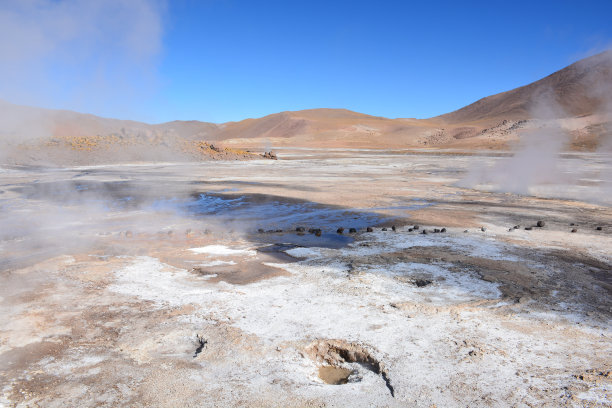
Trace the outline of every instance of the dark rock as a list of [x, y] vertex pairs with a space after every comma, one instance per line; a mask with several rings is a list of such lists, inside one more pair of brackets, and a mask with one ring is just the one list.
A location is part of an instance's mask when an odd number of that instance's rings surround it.
[[414, 225], [413, 228], [415, 230], [419, 230], [420, 226], [419, 228], [419, 225]]
[[338, 235], [339, 234], [343, 234], [344, 230], [344, 229], [343, 227], [339, 227], [337, 230]]
[[388, 228], [384, 227], [383, 226], [382, 231], [387, 231], [387, 229]]
[[305, 232], [305, 228], [300, 226], [296, 228], [296, 232]]
[[440, 233], [440, 229], [436, 228], [434, 228], [433, 232], [436, 233]]
[[441, 233], [445, 233], [447, 231], [446, 228], [442, 228], [440, 231]]
[[539, 227], [543, 227], [545, 226], [545, 222], [541, 220], [539, 220], [538, 222], [537, 220], [536, 226]]
[[313, 228], [309, 228], [308, 232], [310, 233], [314, 233], [315, 231], [315, 229]]
[[434, 282], [430, 281], [432, 280], [424, 279], [416, 279], [415, 281], [415, 285], [418, 287], [424, 287], [429, 285]]
[[520, 227], [520, 225], [516, 225], [512, 228], [515, 229], [519, 229]]
[[485, 227], [481, 227], [481, 231], [484, 232], [486, 231], [486, 228]]
[[260, 228], [258, 229], [258, 233], [264, 233], [265, 232], [264, 229]]
[[570, 226], [575, 226], [575, 223], [570, 223]]
[[599, 226], [597, 226], [596, 229], [598, 231], [602, 231], [603, 229], [603, 227]]
[[422, 234], [428, 234], [428, 232], [425, 228], [423, 231], [422, 229]]
[[273, 233], [276, 231], [271, 229], [266, 232], [268, 233]]
[[282, 229], [278, 229], [274, 232], [278, 233], [282, 233], [284, 231]]
[[393, 231], [396, 231], [396, 226], [394, 225], [391, 227]]
[[315, 236], [319, 237], [323, 234], [322, 233], [321, 229], [317, 229], [315, 232]]
[[525, 227], [524, 229], [529, 231], [532, 230], [532, 227]]
[[354, 228], [350, 228], [349, 231], [349, 233], [355, 233], [358, 231]]
[[571, 230], [571, 233], [576, 233], [577, 231], [577, 229], [575, 228]]
[[413, 232], [413, 228], [409, 228], [408, 231], [409, 232]]
[[271, 151], [269, 152], [265, 152], [262, 156], [267, 159], [277, 160], [277, 157], [275, 153]]
[[367, 227], [366, 230], [368, 232], [373, 232], [373, 228], [369, 227]]

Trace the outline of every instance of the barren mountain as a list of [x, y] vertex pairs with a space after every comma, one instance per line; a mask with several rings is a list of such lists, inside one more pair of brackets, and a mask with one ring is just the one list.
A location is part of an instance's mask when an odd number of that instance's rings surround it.
[[528, 131], [543, 125], [533, 116], [543, 102], [555, 118], [561, 120], [563, 129], [570, 135], [570, 147], [576, 149], [594, 149], [605, 138], [611, 137], [609, 118], [612, 83], [612, 51], [608, 51], [577, 62], [538, 81], [516, 89], [487, 97], [456, 111], [429, 119], [391, 119], [363, 114], [343, 109], [316, 109], [277, 113], [260, 118], [220, 124], [195, 121], [174, 121], [155, 125], [134, 121], [103, 118], [88, 114], [20, 106], [0, 101], [0, 139], [4, 147], [0, 153], [0, 161], [17, 162], [95, 163], [142, 160], [186, 160], [214, 158], [231, 158], [242, 159], [256, 156], [241, 149], [252, 149], [262, 152], [274, 147], [365, 148], [444, 148], [467, 149], [506, 149]]
[[597, 113], [606, 108], [605, 103], [610, 100], [610, 93], [612, 89], [612, 49], [577, 62], [533, 83], [509, 91], [486, 97], [456, 111], [433, 118], [447, 124], [465, 123], [483, 121], [489, 122], [503, 120], [524, 120], [532, 117], [539, 101], [543, 100], [547, 102], [551, 99], [561, 107], [558, 113], [567, 116], [581, 116]]

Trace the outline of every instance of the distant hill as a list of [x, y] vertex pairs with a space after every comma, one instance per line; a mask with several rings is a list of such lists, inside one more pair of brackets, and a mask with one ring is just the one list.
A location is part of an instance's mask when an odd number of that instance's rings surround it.
[[257, 157], [244, 149], [262, 152], [274, 147], [365, 148], [411, 148], [506, 149], [529, 129], [541, 125], [532, 120], [540, 102], [554, 106], [554, 115], [564, 118], [564, 127], [571, 135], [571, 149], [594, 149], [602, 138], [611, 136], [610, 116], [601, 112], [612, 112], [612, 50], [600, 54], [584, 59], [531, 84], [484, 98], [459, 110], [429, 119], [392, 119], [364, 114], [342, 109], [316, 109], [282, 112], [259, 118], [219, 124], [195, 121], [175, 121], [159, 124], [104, 118], [88, 114], [15, 105], [0, 100], [0, 162], [48, 162], [58, 164], [90, 164], [122, 161], [240, 159]]
[[530, 119], [539, 100], [546, 98], [552, 98], [562, 109], [567, 116], [582, 116], [596, 113], [601, 108], [605, 98], [612, 99], [612, 49], [585, 59], [581, 60], [542, 79], [522, 87], [483, 98], [458, 110], [433, 118], [447, 124], [466, 123], [482, 121], [493, 121], [502, 119], [515, 120]]

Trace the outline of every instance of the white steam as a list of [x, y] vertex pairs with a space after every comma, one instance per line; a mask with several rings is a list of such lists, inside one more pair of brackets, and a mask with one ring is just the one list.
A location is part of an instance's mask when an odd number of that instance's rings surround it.
[[597, 64], [587, 61], [578, 64], [578, 69], [590, 75], [577, 86], [583, 86], [585, 94], [583, 102], [594, 100], [598, 102], [590, 119], [604, 130], [586, 130], [590, 132], [599, 132], [596, 152], [590, 154], [590, 164], [569, 167], [562, 154], [569, 151], [572, 140], [571, 132], [583, 127], [590, 122], [581, 122], [582, 118], [576, 118], [562, 108], [564, 94], [555, 93], [551, 88], [533, 96], [529, 111], [531, 118], [525, 131], [520, 134], [520, 141], [514, 147], [512, 156], [501, 160], [483, 161], [474, 164], [458, 184], [462, 187], [514, 193], [528, 195], [538, 195], [545, 190], [544, 196], [563, 197], [568, 186], [583, 183], [587, 180], [591, 183], [595, 180], [597, 184], [581, 191], [582, 199], [599, 203], [609, 201], [608, 197], [612, 196], [612, 165], [610, 161], [612, 152], [612, 84], [609, 79], [612, 71], [612, 51], [597, 55]]
[[163, 3], [155, 0], [113, 0], [97, 1], [75, 0], [4, 0], [0, 5], [0, 98], [19, 104], [70, 108], [104, 114], [108, 108], [128, 108], [140, 97], [147, 95], [154, 84], [156, 60], [161, 50], [163, 25], [162, 20]]

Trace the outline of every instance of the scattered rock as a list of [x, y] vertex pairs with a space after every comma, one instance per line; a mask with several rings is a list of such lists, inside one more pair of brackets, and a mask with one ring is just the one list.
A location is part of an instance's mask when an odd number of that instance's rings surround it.
[[366, 230], [366, 232], [373, 232], [373, 228], [371, 227], [367, 227]]
[[436, 233], [440, 233], [441, 230], [437, 228], [434, 228], [433, 232]]
[[322, 233], [321, 229], [317, 229], [315, 232], [315, 236], [319, 237], [323, 234]]
[[516, 225], [512, 228], [515, 229], [520, 229], [520, 225]]
[[603, 380], [604, 381], [609, 382], [610, 379], [612, 379], [612, 371], [604, 369], [605, 370], [594, 369], [590, 369], [585, 372], [574, 376], [574, 377], [583, 381], [587, 381], [593, 383], [598, 383]]
[[529, 231], [532, 230], [532, 227], [525, 227], [524, 229]]
[[343, 227], [339, 227], [336, 232], [339, 234], [343, 234], [344, 230], [344, 228]]
[[420, 226], [419, 228], [419, 225], [414, 225], [413, 228], [415, 230], [419, 230]]
[[444, 233], [448, 230], [446, 228], [442, 228], [440, 231], [442, 233]]
[[538, 222], [537, 220], [536, 226], [539, 227], [543, 227], [545, 226], [545, 222], [541, 220], [539, 220]]
[[485, 227], [481, 227], [481, 231], [484, 232], [486, 231], [486, 228]]
[[409, 232], [413, 232], [413, 228], [409, 228], [408, 231]]
[[350, 228], [349, 231], [349, 233], [355, 233], [357, 232], [356, 228]]
[[422, 234], [426, 235], [427, 233], [428, 235], [428, 231], [425, 229], [423, 229], [422, 232]]
[[258, 233], [264, 233], [265, 232], [264, 229], [260, 228], [258, 229]]
[[305, 232], [305, 228], [300, 226], [299, 225], [296, 229], [296, 232]]
[[571, 230], [571, 233], [576, 233], [577, 231], [577, 229], [575, 228]]
[[418, 287], [424, 287], [429, 285], [433, 283], [431, 280], [427, 279], [416, 279], [414, 282], [414, 284]]
[[382, 231], [387, 231], [387, 229], [388, 228], [384, 227], [383, 226]]
[[396, 231], [396, 226], [394, 225], [391, 227], [393, 231]]
[[603, 229], [603, 227], [599, 226], [597, 226], [596, 229], [598, 231], [602, 231]]
[[208, 342], [204, 337], [199, 334], [196, 335], [197, 347], [193, 357], [196, 358], [201, 352]]
[[274, 152], [270, 151], [271, 152], [266, 152], [261, 156], [267, 159], [277, 160], [277, 156]]

